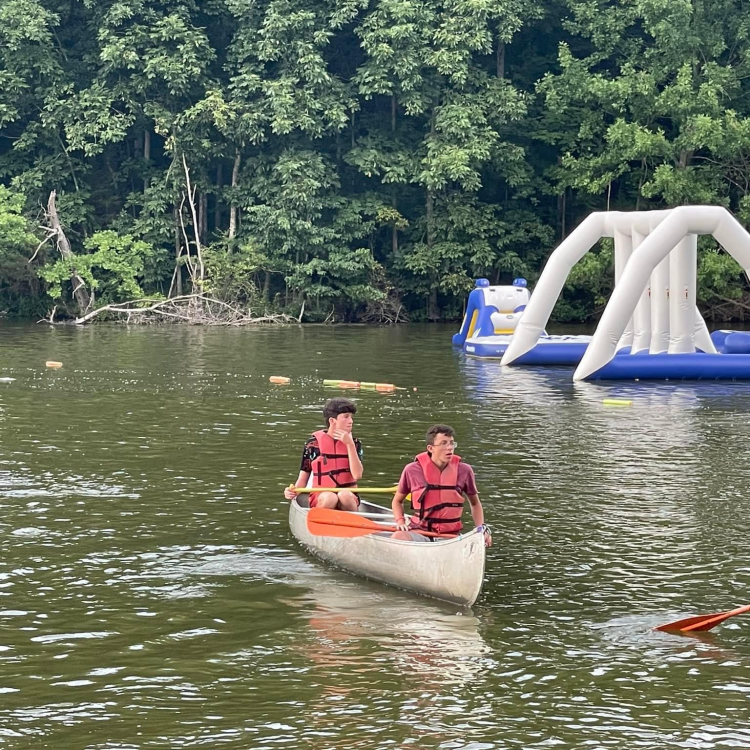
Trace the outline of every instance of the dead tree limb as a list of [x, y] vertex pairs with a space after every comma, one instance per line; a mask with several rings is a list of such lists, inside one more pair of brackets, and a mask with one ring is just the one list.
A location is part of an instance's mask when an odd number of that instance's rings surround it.
[[[72, 261], [74, 257], [69, 241], [60, 222], [56, 207], [56, 191], [52, 190], [50, 194], [47, 206], [46, 217], [50, 232], [50, 238], [54, 237], [61, 256], [65, 261]], [[86, 314], [93, 301], [93, 297], [89, 293], [82, 277], [71, 266], [71, 283], [73, 287], [73, 295], [78, 307], [79, 315]]]
[[182, 157], [187, 190], [187, 195], [192, 217], [194, 238], [199, 271], [197, 279], [193, 278], [193, 283], [197, 285], [201, 291], [205, 275], [205, 271], [202, 254], [202, 249], [200, 233], [201, 228], [196, 210], [195, 199], [196, 189], [191, 187], [190, 176], [184, 153], [183, 152]]
[[[75, 324], [80, 325], [87, 323], [99, 315], [106, 312], [125, 316], [128, 323], [135, 319], [139, 323], [163, 320], [182, 321], [196, 325], [227, 326], [240, 326], [267, 323], [286, 323], [295, 322], [293, 318], [284, 314], [253, 316], [249, 310], [242, 310], [223, 301], [200, 294], [192, 294], [168, 299], [144, 298], [106, 305], [85, 314], [72, 321], [53, 322], [54, 311], [50, 318], [42, 321], [55, 325]], [[212, 309], [211, 305], [218, 306], [219, 310]]]

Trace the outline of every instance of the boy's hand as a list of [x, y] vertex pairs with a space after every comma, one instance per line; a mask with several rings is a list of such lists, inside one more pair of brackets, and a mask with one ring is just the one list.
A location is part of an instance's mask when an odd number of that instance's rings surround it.
[[354, 447], [354, 440], [351, 432], [349, 432], [342, 430], [336, 430], [333, 434], [334, 439], [338, 440], [348, 447]]
[[295, 490], [294, 485], [289, 485], [291, 486], [286, 487], [284, 491], [284, 497], [288, 500], [292, 500], [299, 494]]

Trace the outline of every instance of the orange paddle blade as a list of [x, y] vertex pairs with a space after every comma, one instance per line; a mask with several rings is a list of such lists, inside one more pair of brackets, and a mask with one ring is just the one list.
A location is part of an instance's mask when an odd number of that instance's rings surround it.
[[368, 518], [340, 510], [314, 507], [309, 510], [307, 516], [307, 525], [310, 532], [317, 535], [324, 535], [342, 537], [356, 537], [379, 531], [396, 531], [396, 527], [392, 525], [381, 525]]
[[377, 529], [365, 528], [359, 528], [351, 526], [326, 523], [320, 523], [312, 521], [308, 518], [307, 525], [308, 531], [315, 536], [324, 536], [340, 538], [353, 538], [370, 535], [379, 531], [388, 533], [396, 531], [396, 527], [381, 527]]
[[750, 605], [744, 605], [735, 609], [720, 613], [699, 615], [686, 618], [653, 628], [658, 631], [675, 631], [690, 632], [707, 631], [730, 617], [748, 612], [750, 612]]
[[[307, 516], [307, 526], [310, 533], [321, 536], [350, 537], [362, 536], [376, 532], [395, 532], [398, 528], [393, 525], [382, 525], [368, 518], [344, 511], [332, 509], [314, 507], [309, 510]], [[424, 531], [418, 531], [424, 536], [444, 538], [454, 538], [454, 535], [447, 535]]]

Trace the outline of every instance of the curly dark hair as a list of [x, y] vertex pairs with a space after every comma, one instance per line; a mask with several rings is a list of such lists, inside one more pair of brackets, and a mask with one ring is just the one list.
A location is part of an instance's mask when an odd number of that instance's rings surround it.
[[339, 397], [328, 400], [323, 410], [324, 421], [327, 427], [329, 424], [329, 419], [338, 417], [341, 414], [351, 413], [353, 415], [357, 413], [357, 408], [355, 404], [348, 399]]

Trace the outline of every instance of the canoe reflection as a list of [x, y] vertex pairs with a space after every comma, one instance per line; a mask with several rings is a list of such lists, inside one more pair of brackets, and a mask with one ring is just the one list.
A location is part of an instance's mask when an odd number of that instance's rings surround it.
[[479, 620], [469, 612], [437, 603], [427, 602], [396, 592], [384, 591], [372, 584], [353, 585], [347, 581], [344, 585], [338, 578], [310, 592], [303, 598], [312, 605], [308, 615], [310, 642], [305, 645], [306, 653], [318, 667], [324, 668], [328, 677], [340, 670], [348, 674], [347, 681], [351, 685], [351, 672], [399, 674], [421, 678], [433, 685], [453, 685], [475, 680], [489, 665], [489, 649], [479, 631]]
[[475, 711], [470, 697], [497, 667], [479, 630], [486, 625], [466, 610], [427, 601], [364, 582], [356, 584], [334, 572], [330, 580], [295, 601], [306, 610], [308, 630], [297, 647], [311, 665], [305, 679], [318, 695], [306, 710], [305, 738], [314, 750], [341, 748], [368, 749], [379, 746], [373, 743], [373, 736], [386, 732], [394, 747], [435, 748], [467, 737], [467, 717]]

